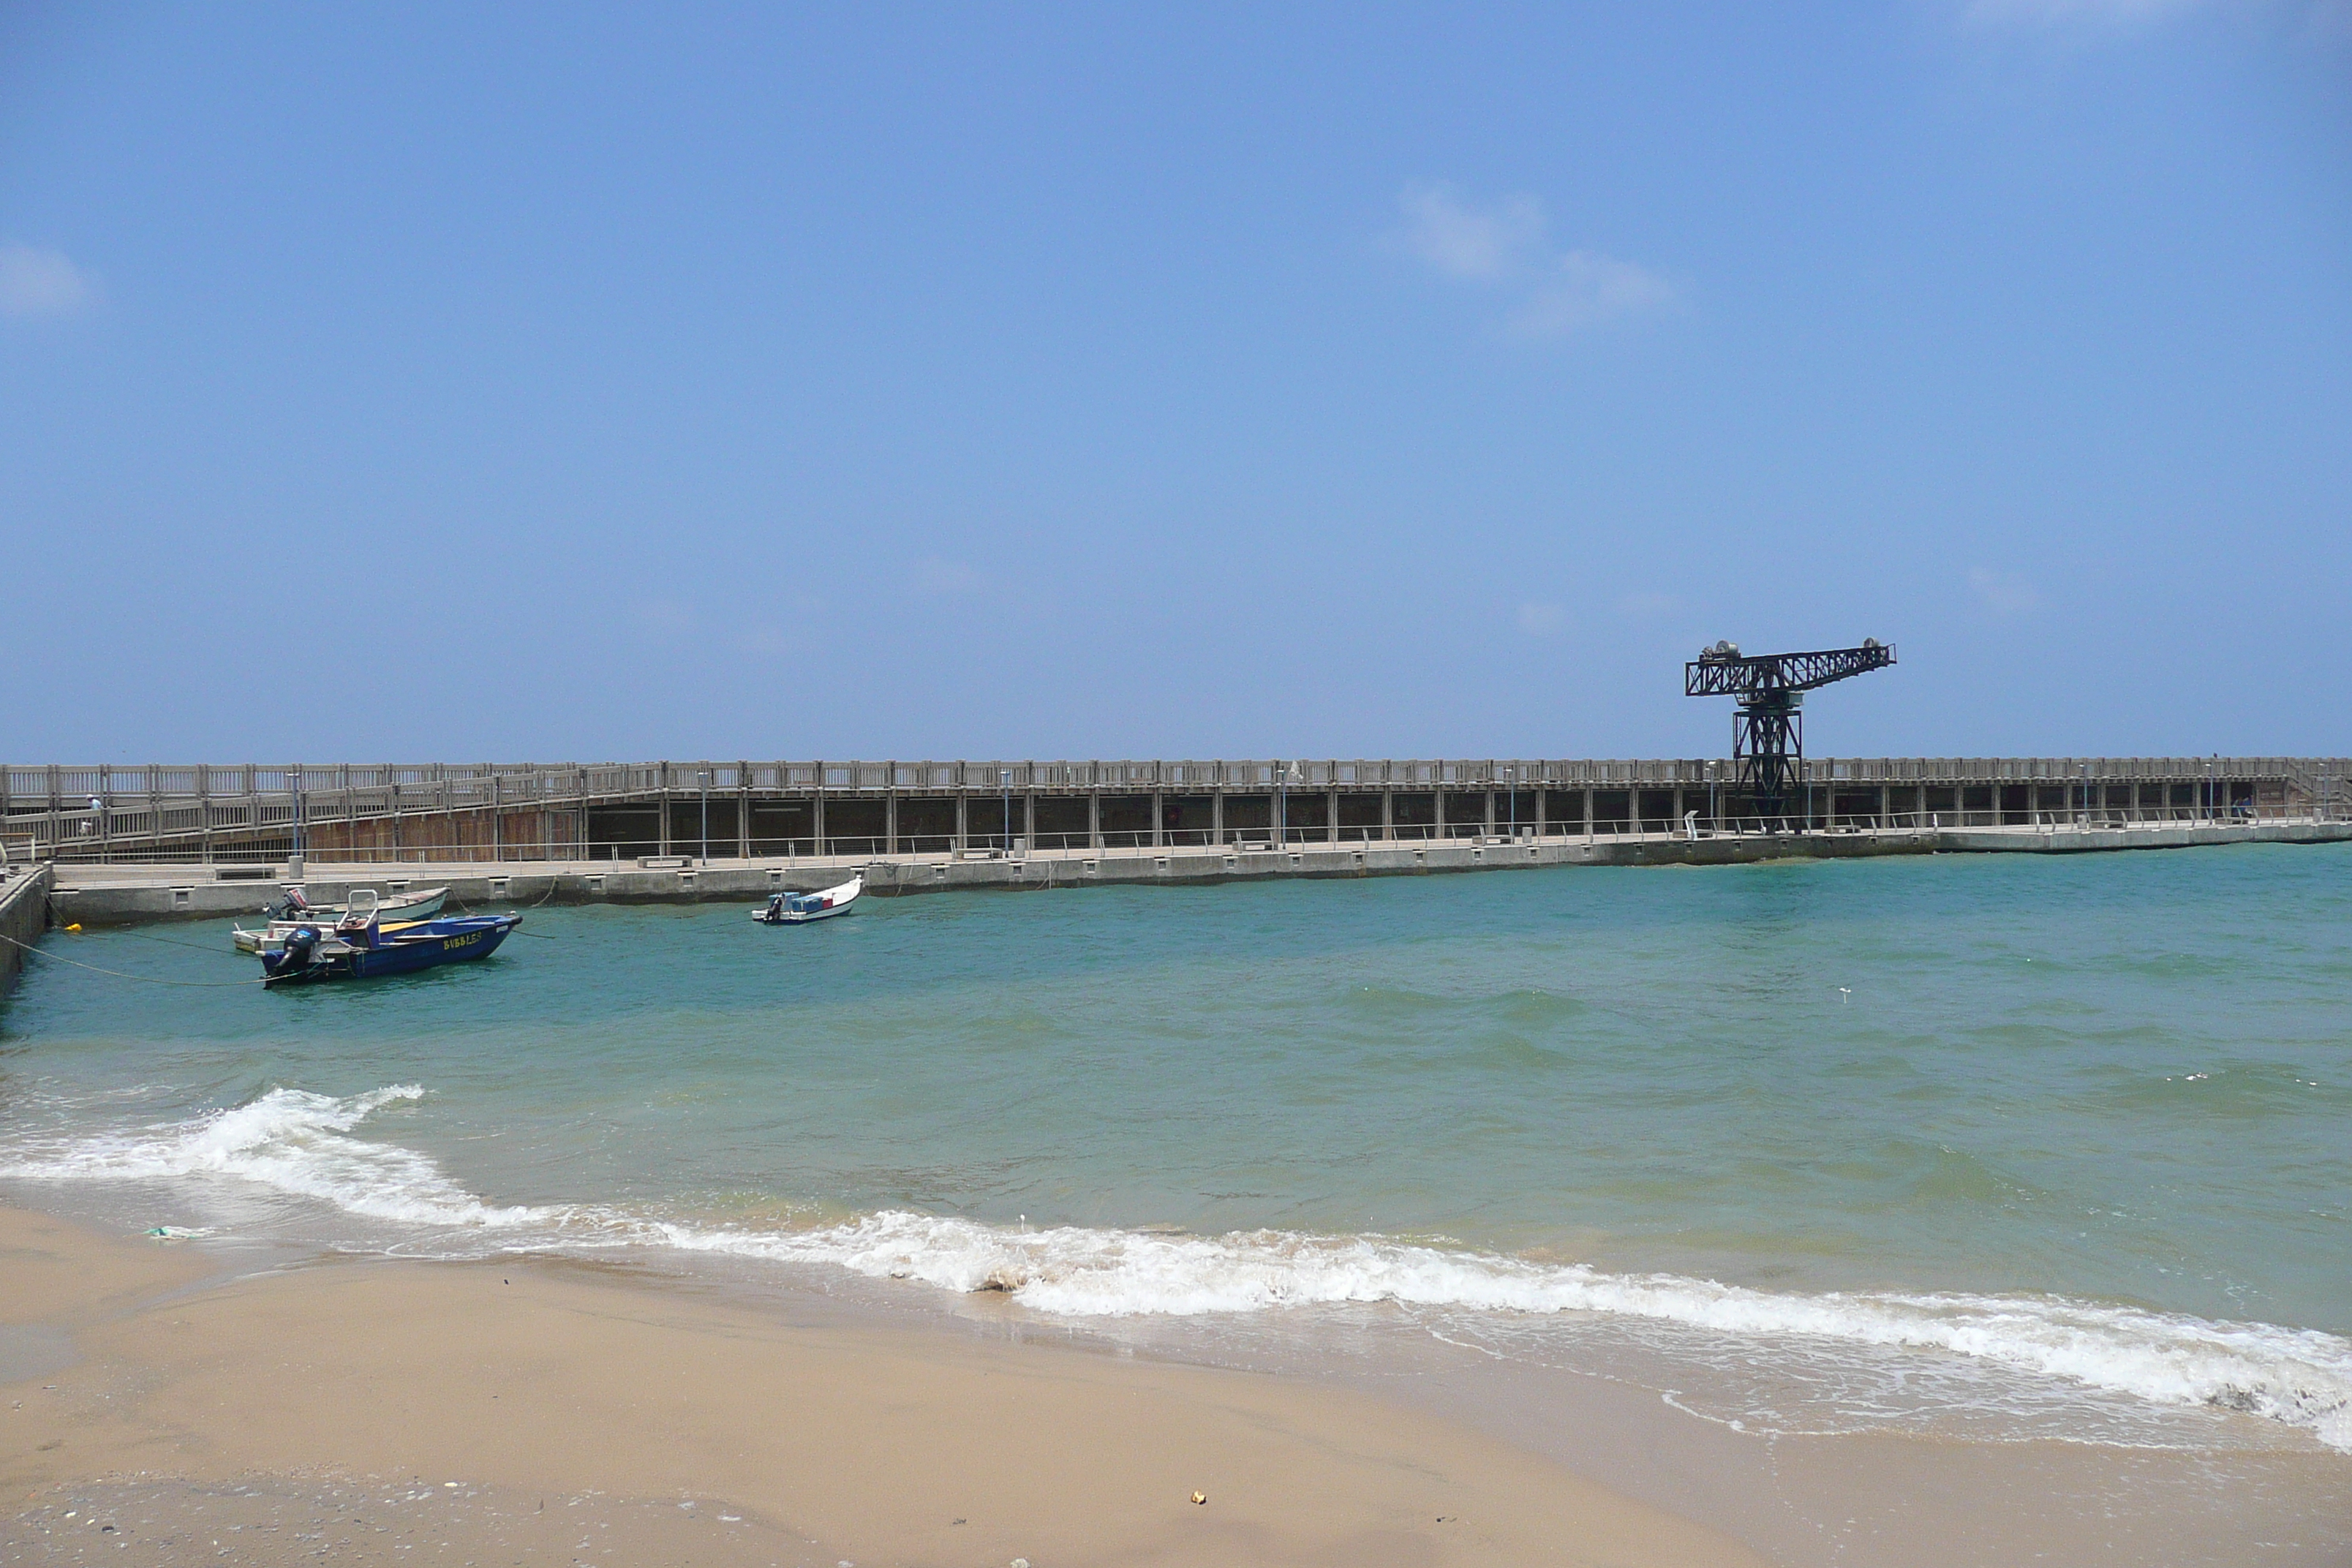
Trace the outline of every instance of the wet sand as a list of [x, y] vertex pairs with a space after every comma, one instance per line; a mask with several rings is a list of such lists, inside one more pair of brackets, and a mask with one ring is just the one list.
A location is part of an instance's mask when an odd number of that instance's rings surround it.
[[911, 1312], [728, 1280], [544, 1257], [457, 1264], [169, 1245], [0, 1205], [0, 1562], [16, 1563], [1831, 1563], [1910, 1568], [2016, 1563], [2321, 1567], [2352, 1562], [2352, 1460], [2332, 1453], [2255, 1447], [2168, 1450], [2053, 1441], [1989, 1443], [1885, 1435], [1768, 1438], [1684, 1415], [1638, 1382], [1462, 1352], [1448, 1345], [1321, 1366], [1277, 1352], [1250, 1370], [1202, 1363], [1184, 1324], [1116, 1341], [1045, 1331], [992, 1295]]
[[520, 1258], [470, 1265], [337, 1258], [230, 1279], [194, 1250], [96, 1234], [50, 1215], [0, 1207], [0, 1553], [10, 1563], [984, 1563], [1739, 1564], [1762, 1561], [1732, 1540], [1444, 1415], [1324, 1382], [1112, 1357], [1063, 1346], [804, 1321], [576, 1262]]

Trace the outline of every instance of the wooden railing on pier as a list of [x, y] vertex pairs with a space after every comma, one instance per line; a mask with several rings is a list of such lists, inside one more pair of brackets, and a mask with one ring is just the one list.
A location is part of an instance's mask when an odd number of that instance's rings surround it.
[[[704, 762], [614, 763], [55, 764], [0, 766], [0, 850], [19, 860], [107, 850], [210, 853], [215, 844], [293, 837], [298, 825], [572, 810], [709, 795], [754, 801], [816, 796], [1186, 795], [1287, 791], [1335, 793], [1702, 789], [1729, 784], [1733, 768], [1724, 760], [1391, 759]], [[1831, 758], [1807, 759], [1803, 782], [1818, 788], [2000, 785], [2251, 784], [2322, 816], [2352, 811], [2348, 759], [2275, 757]]]

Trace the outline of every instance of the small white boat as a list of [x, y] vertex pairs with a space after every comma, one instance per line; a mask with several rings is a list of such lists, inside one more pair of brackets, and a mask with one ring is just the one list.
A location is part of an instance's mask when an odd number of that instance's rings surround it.
[[263, 931], [235, 928], [232, 938], [237, 950], [247, 953], [278, 949], [286, 932], [301, 925], [330, 925], [356, 909], [370, 913], [382, 923], [403, 923], [431, 920], [439, 914], [448, 891], [446, 886], [397, 895], [389, 902], [379, 902], [374, 889], [353, 888], [348, 904], [315, 907], [299, 900], [299, 893], [290, 889], [289, 903], [295, 906], [275, 914]]
[[752, 920], [766, 924], [800, 924], [830, 918], [846, 912], [864, 889], [862, 873], [847, 882], [824, 890], [804, 894], [780, 892], [772, 895], [766, 905], [751, 911]]

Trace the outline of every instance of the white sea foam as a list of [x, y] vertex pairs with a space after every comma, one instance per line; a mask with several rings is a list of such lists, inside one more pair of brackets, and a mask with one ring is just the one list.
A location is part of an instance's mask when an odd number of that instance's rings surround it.
[[1778, 1293], [1667, 1274], [1630, 1275], [1403, 1243], [1375, 1237], [1327, 1237], [1273, 1231], [1184, 1237], [1068, 1226], [1024, 1233], [956, 1219], [887, 1211], [826, 1229], [784, 1233], [662, 1227], [671, 1246], [793, 1261], [831, 1263], [869, 1275], [912, 1279], [957, 1291], [1000, 1290], [1041, 1311], [1079, 1317], [1246, 1312], [1308, 1304], [1386, 1302], [1514, 1314], [1583, 1314], [1635, 1319], [1740, 1337], [1801, 1337], [1849, 1345], [1947, 1353], [2172, 1405], [2208, 1405], [2247, 1412], [2308, 1429], [2329, 1446], [2352, 1452], [2352, 1342], [2324, 1332], [2255, 1323], [2229, 1323], [2053, 1299], [1873, 1292]]
[[441, 1226], [516, 1226], [553, 1220], [560, 1211], [487, 1204], [446, 1175], [429, 1157], [395, 1144], [346, 1135], [368, 1116], [387, 1105], [420, 1100], [425, 1092], [417, 1085], [394, 1085], [342, 1099], [278, 1087], [242, 1105], [123, 1132], [56, 1141], [16, 1152], [0, 1169], [0, 1175], [36, 1180], [142, 1180], [214, 1176], [237, 1178], [280, 1193], [322, 1201], [349, 1213], [382, 1220]]
[[2352, 1451], [2352, 1341], [2312, 1330], [2210, 1321], [2059, 1299], [1894, 1292], [1780, 1293], [1665, 1274], [1624, 1274], [1369, 1237], [1320, 1237], [1266, 1230], [1204, 1237], [1069, 1226], [1031, 1231], [892, 1210], [810, 1229], [760, 1229], [678, 1223], [597, 1206], [496, 1205], [466, 1190], [425, 1154], [350, 1132], [380, 1108], [422, 1098], [417, 1085], [397, 1085], [342, 1100], [278, 1087], [245, 1105], [187, 1121], [19, 1152], [0, 1164], [0, 1175], [47, 1180], [234, 1177], [378, 1220], [499, 1233], [501, 1246], [657, 1246], [912, 1280], [956, 1292], [999, 1291], [1037, 1311], [1078, 1319], [1248, 1313], [1320, 1304], [1389, 1302], [1536, 1321], [1580, 1315], [1747, 1339], [1948, 1356], [2175, 1405], [2209, 1405], [2246, 1412], [2305, 1429], [2336, 1449]]

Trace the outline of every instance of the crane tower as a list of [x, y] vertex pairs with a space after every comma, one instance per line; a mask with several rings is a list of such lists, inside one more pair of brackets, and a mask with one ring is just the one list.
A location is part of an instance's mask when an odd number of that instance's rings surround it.
[[1685, 666], [1685, 696], [1733, 696], [1737, 700], [1733, 735], [1735, 790], [1748, 794], [1769, 832], [1787, 823], [1790, 797], [1800, 779], [1802, 752], [1802, 699], [1804, 692], [1896, 663], [1895, 647], [1867, 639], [1858, 647], [1749, 657], [1727, 641], [1718, 642]]

